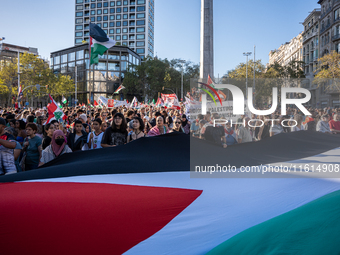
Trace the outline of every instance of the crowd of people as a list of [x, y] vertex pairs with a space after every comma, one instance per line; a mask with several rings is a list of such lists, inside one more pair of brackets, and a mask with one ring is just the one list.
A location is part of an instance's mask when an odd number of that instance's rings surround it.
[[184, 112], [184, 105], [180, 110], [170, 109], [165, 109], [165, 107], [155, 107], [149, 106], [138, 109], [134, 109], [126, 107], [113, 108], [67, 107], [63, 108], [66, 119], [59, 121], [55, 119], [48, 122], [48, 113], [46, 109], [30, 109], [0, 108], [0, 174], [8, 174], [36, 169], [65, 153], [70, 153], [83, 150], [90, 150], [123, 145], [134, 141], [143, 137], [150, 137], [173, 132], [178, 132], [186, 134], [190, 134], [190, 122]]
[[185, 105], [181, 103], [181, 110], [149, 106], [136, 109], [125, 107], [113, 108], [67, 107], [63, 108], [66, 119], [58, 121], [54, 119], [47, 124], [48, 114], [47, 109], [30, 109], [0, 108], [0, 175], [36, 169], [65, 153], [70, 153], [83, 150], [90, 150], [123, 145], [134, 141], [140, 138], [156, 136], [172, 132], [179, 132], [216, 143], [225, 148], [235, 144], [262, 140], [284, 132], [293, 132], [305, 130], [311, 130], [331, 134], [340, 134], [340, 110], [328, 108], [322, 109], [309, 109], [311, 116], [305, 116], [296, 109], [288, 109], [286, 116], [280, 116], [279, 112], [266, 116], [248, 116], [242, 115], [236, 122], [227, 121], [216, 125], [217, 121], [225, 118], [217, 113], [200, 114], [190, 121], [186, 113]]

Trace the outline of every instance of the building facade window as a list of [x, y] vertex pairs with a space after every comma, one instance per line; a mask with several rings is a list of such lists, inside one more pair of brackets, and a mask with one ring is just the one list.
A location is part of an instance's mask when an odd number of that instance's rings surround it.
[[76, 17], [82, 17], [83, 16], [83, 12], [76, 12]]

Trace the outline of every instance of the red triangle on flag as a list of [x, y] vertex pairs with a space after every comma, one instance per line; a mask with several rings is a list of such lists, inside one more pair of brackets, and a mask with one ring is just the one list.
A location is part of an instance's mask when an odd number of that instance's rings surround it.
[[[28, 253], [37, 255], [44, 254], [54, 255], [65, 254], [122, 254], [134, 246], [153, 235], [160, 230], [194, 201], [203, 192], [199, 190], [194, 190], [174, 188], [152, 187], [96, 183], [30, 182], [0, 184], [0, 194], [10, 194], [10, 198], [6, 196], [0, 196], [1, 225], [0, 232], [1, 238], [0, 242], [2, 254], [24, 254]], [[20, 241], [19, 246], [17, 236], [25, 236]]]

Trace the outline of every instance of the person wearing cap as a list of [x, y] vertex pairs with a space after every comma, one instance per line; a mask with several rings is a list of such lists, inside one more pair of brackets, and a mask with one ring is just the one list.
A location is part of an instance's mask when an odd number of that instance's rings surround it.
[[332, 134], [331, 130], [330, 129], [329, 122], [330, 116], [327, 114], [323, 114], [321, 118], [317, 124], [316, 129], [316, 131], [324, 133], [327, 133]]
[[14, 154], [14, 150], [16, 146], [15, 138], [5, 130], [6, 126], [6, 120], [0, 117], [0, 175], [16, 173], [17, 171], [15, 164]]

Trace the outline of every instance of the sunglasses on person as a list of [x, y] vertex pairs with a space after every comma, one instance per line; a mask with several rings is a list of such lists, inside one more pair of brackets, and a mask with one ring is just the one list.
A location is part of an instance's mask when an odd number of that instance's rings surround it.
[[181, 122], [174, 122], [177, 124], [181, 124]]

